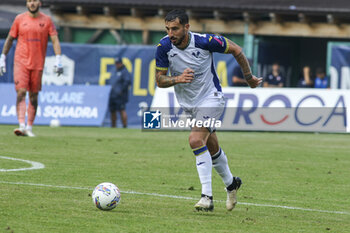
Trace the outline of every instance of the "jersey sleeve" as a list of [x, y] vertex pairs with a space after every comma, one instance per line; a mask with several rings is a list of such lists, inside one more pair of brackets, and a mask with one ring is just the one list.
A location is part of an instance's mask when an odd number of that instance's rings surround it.
[[205, 34], [205, 36], [195, 36], [195, 46], [203, 49], [208, 50], [211, 52], [226, 53], [228, 52], [229, 46], [228, 40], [227, 38], [223, 36], [219, 36], [212, 34]]
[[52, 17], [48, 17], [49, 26], [48, 30], [49, 28], [49, 34], [50, 36], [54, 36], [58, 34], [55, 26], [51, 18]]
[[164, 43], [160, 42], [157, 46], [156, 55], [156, 69], [159, 70], [168, 70], [169, 64], [168, 56], [167, 55], [168, 50], [166, 45]]
[[19, 25], [20, 25], [19, 21], [20, 21], [19, 17], [17, 16], [14, 21], [11, 27], [9, 34], [11, 37], [16, 38], [18, 37]]

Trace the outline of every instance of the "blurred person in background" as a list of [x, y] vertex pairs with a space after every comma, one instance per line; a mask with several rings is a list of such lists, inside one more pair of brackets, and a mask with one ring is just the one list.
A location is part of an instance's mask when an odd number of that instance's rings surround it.
[[117, 127], [117, 111], [120, 114], [123, 128], [127, 128], [127, 114], [125, 110], [126, 108], [126, 104], [128, 101], [128, 91], [131, 85], [131, 75], [124, 65], [121, 57], [115, 58], [115, 63], [116, 71], [114, 75], [112, 75], [110, 79], [106, 80], [106, 84], [111, 86], [111, 90], [109, 98], [109, 109], [111, 116], [111, 127]]
[[[35, 118], [38, 104], [38, 94], [41, 90], [41, 83], [47, 47], [49, 37], [50, 37], [56, 57], [56, 61], [54, 71], [58, 76], [63, 73], [63, 67], [61, 61], [61, 49], [56, 29], [51, 18], [43, 13], [40, 12], [41, 0], [26, 0], [26, 6], [28, 11], [21, 14], [17, 15], [11, 27], [10, 31], [4, 44], [0, 60], [0, 77], [6, 72], [6, 56], [11, 48], [14, 40], [17, 39], [17, 43], [14, 60], [14, 81], [17, 94], [16, 107], [17, 115], [19, 123], [19, 127], [14, 130], [15, 135], [20, 136], [25, 136], [34, 137], [32, 130], [33, 123]], [[27, 91], [29, 94], [29, 103], [27, 108], [25, 99]], [[25, 115], [28, 110], [27, 121], [27, 126], [25, 123]]]
[[273, 87], [271, 88], [279, 87], [283, 87], [284, 85], [284, 78], [280, 72], [280, 67], [278, 62], [274, 62], [272, 65], [272, 72], [268, 74], [265, 78], [263, 86], [266, 87]]
[[316, 88], [329, 88], [329, 78], [327, 77], [325, 72], [323, 68], [319, 67], [316, 70], [316, 76], [314, 84], [315, 89]]
[[240, 66], [236, 66], [233, 71], [232, 82], [232, 86], [236, 86], [235, 87], [239, 86], [243, 87], [247, 87], [248, 85], [245, 79], [241, 70]]
[[[233, 70], [232, 82], [232, 86], [248, 87], [248, 83], [246, 81], [242, 72], [242, 70], [240, 66], [238, 65], [239, 66], [235, 66]], [[252, 60], [250, 59], [248, 59], [249, 64], [251, 67], [252, 63]]]
[[303, 67], [301, 76], [298, 82], [297, 87], [302, 88], [312, 88], [313, 86], [313, 82], [311, 72], [310, 66], [307, 65]]

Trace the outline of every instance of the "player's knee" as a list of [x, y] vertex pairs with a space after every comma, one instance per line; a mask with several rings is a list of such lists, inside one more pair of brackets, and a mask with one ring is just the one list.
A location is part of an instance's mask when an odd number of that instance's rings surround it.
[[211, 155], [216, 154], [219, 150], [220, 149], [219, 145], [217, 141], [208, 140], [206, 144], [207, 147]]
[[23, 101], [21, 100], [25, 99], [26, 95], [26, 90], [20, 90], [18, 91], [17, 92], [17, 100], [19, 101]]
[[30, 93], [29, 95], [29, 99], [30, 103], [34, 106], [37, 106], [38, 102], [38, 96], [39, 95]]
[[36, 106], [38, 103], [38, 98], [33, 96], [31, 98], [30, 96], [30, 101], [33, 106]]
[[205, 145], [204, 140], [201, 138], [196, 136], [190, 135], [189, 139], [189, 143], [192, 149], [194, 149], [202, 146]]
[[37, 106], [38, 104], [38, 100], [36, 99], [30, 99], [30, 101], [33, 106]]

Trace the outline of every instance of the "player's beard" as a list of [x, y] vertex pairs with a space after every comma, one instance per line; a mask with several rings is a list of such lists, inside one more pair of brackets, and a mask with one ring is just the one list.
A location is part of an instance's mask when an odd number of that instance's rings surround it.
[[32, 11], [30, 7], [27, 7], [28, 11], [32, 14], [36, 14], [39, 10], [40, 6], [38, 6], [33, 10]]
[[181, 45], [184, 40], [186, 36], [185, 29], [183, 32], [183, 36], [181, 36], [178, 40], [173, 43], [176, 47], [177, 46]]

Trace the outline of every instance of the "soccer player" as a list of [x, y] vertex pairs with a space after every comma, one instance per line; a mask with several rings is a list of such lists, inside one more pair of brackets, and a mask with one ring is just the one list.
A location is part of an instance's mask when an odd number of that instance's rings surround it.
[[[0, 59], [0, 77], [6, 72], [6, 56], [12, 46], [13, 40], [17, 38], [17, 42], [14, 60], [14, 81], [17, 94], [16, 106], [19, 124], [19, 128], [15, 129], [14, 132], [17, 136], [24, 136], [35, 137], [32, 131], [32, 127], [35, 117], [38, 104], [38, 93], [41, 89], [41, 81], [45, 59], [48, 40], [49, 36], [52, 42], [54, 51], [56, 55], [56, 61], [54, 69], [58, 76], [63, 73], [63, 67], [61, 61], [61, 50], [59, 41], [55, 27], [50, 17], [40, 12], [40, 8], [41, 4], [40, 0], [27, 0], [26, 4], [28, 11], [18, 15], [15, 19], [5, 42]], [[28, 117], [27, 122], [27, 126], [25, 125], [26, 103], [25, 99], [27, 91], [29, 92]]]
[[[203, 121], [208, 118], [217, 119], [222, 115], [224, 108], [224, 99], [219, 81], [214, 65], [212, 52], [215, 52], [232, 54], [239, 64], [243, 72], [245, 79], [250, 87], [255, 88], [262, 82], [262, 78], [255, 77], [252, 73], [247, 59], [238, 45], [224, 37], [210, 34], [200, 34], [189, 31], [188, 15], [182, 10], [173, 10], [166, 15], [165, 20], [165, 27], [168, 35], [161, 40], [157, 47], [156, 58], [156, 79], [158, 87], [165, 88], [174, 86], [176, 96], [179, 103], [186, 113], [191, 115], [193, 119], [199, 120]], [[220, 148], [217, 137], [215, 132], [215, 128], [193, 127], [189, 137], [189, 143], [196, 158], [196, 164], [199, 177], [202, 187], [202, 192], [201, 199], [195, 205], [195, 209], [203, 211], [212, 211], [214, 207], [212, 193], [212, 166], [217, 172], [221, 176], [226, 187], [227, 195], [226, 208], [230, 211], [234, 208], [237, 202], [236, 194], [242, 182], [240, 178], [233, 176], [228, 165], [227, 158], [222, 148]], [[170, 68], [170, 76], [166, 75]]]

